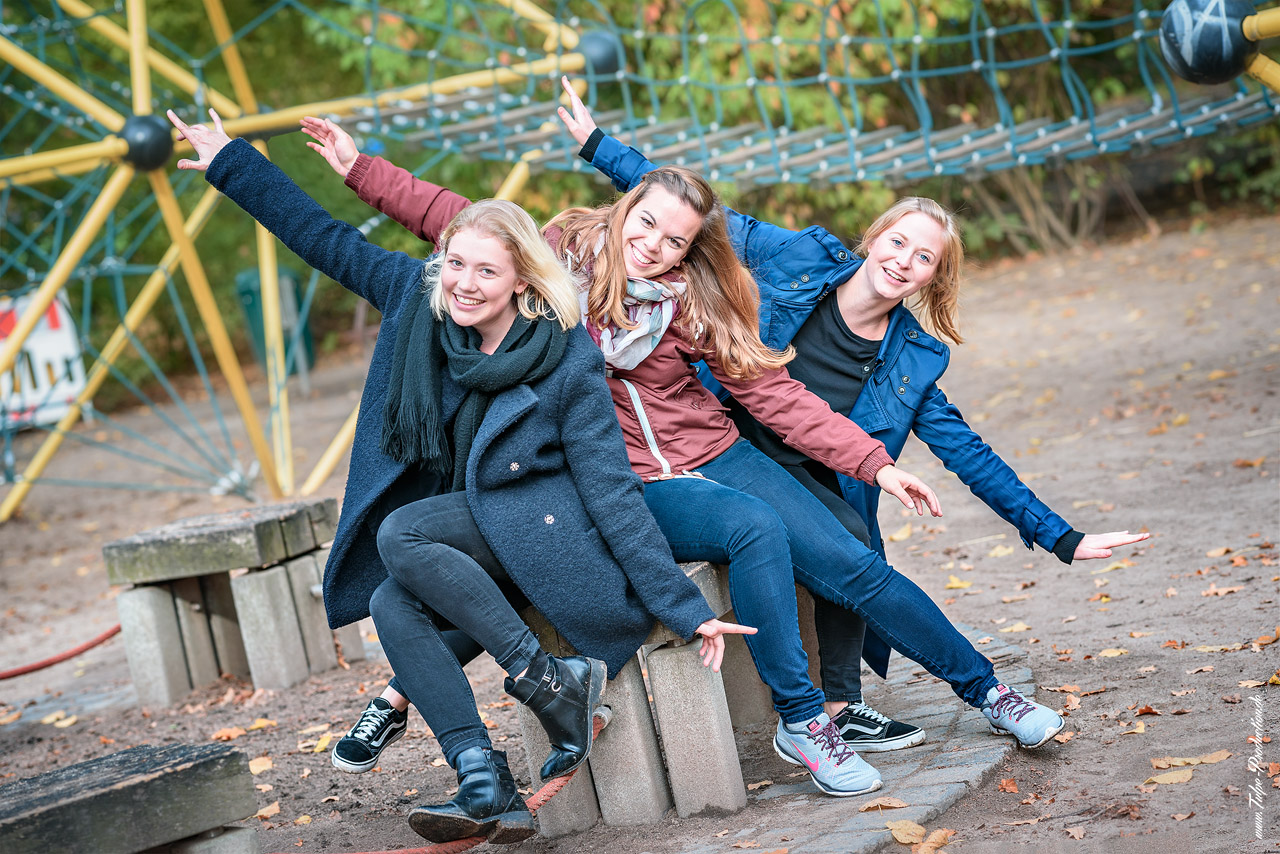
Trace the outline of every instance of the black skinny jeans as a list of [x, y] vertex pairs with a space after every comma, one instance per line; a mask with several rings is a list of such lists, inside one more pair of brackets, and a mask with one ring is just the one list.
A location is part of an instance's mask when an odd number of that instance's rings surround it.
[[374, 593], [369, 607], [396, 679], [396, 688], [416, 706], [440, 743], [446, 759], [453, 768], [458, 754], [469, 747], [492, 747], [487, 732], [478, 714], [470, 685], [442, 632], [455, 627], [477, 642], [513, 677], [525, 671], [539, 650], [538, 641], [516, 612], [526, 601], [489, 548], [475, 524], [463, 491], [419, 500], [391, 512], [378, 530], [378, 550], [390, 576]]
[[[814, 596], [815, 629], [819, 645], [820, 673], [825, 701], [856, 703], [861, 701], [861, 658], [866, 628], [866, 622], [856, 613], [821, 597]], [[870, 538], [866, 521], [840, 496], [838, 482], [824, 483], [828, 479], [834, 482], [834, 475], [828, 470], [818, 471], [821, 481], [808, 466], [785, 465], [785, 470], [826, 506], [846, 530], [870, 549]]]

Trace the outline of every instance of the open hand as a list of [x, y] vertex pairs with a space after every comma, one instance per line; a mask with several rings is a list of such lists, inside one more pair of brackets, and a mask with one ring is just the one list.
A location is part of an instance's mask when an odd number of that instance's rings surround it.
[[709, 666], [714, 672], [719, 672], [724, 654], [724, 634], [755, 634], [759, 630], [755, 628], [721, 621], [716, 618], [705, 622], [694, 631], [703, 638], [699, 652], [704, 666]]
[[572, 110], [572, 114], [562, 106], [558, 108], [557, 113], [570, 133], [580, 146], [585, 143], [597, 126], [588, 109], [583, 103], [571, 85], [567, 76], [562, 76], [562, 85], [569, 99]]
[[1150, 537], [1150, 533], [1142, 533], [1132, 534], [1128, 531], [1097, 534], [1086, 534], [1076, 548], [1073, 556], [1075, 560], [1107, 558], [1112, 556], [1112, 548], [1128, 545], [1146, 540]]
[[933, 490], [917, 477], [900, 469], [891, 464], [878, 469], [875, 479], [878, 486], [898, 498], [907, 509], [913, 509], [923, 517], [926, 505], [932, 516], [937, 517], [942, 515], [939, 502]]
[[302, 131], [316, 141], [306, 143], [310, 148], [319, 153], [334, 170], [345, 179], [358, 156], [359, 152], [352, 137], [333, 121], [307, 116], [301, 120]]
[[209, 114], [214, 124], [213, 130], [202, 124], [187, 126], [171, 109], [166, 112], [167, 117], [179, 131], [178, 140], [187, 140], [199, 156], [199, 160], [180, 159], [177, 164], [177, 169], [192, 169], [204, 172], [223, 147], [231, 141], [223, 129], [221, 119], [213, 109], [209, 109]]

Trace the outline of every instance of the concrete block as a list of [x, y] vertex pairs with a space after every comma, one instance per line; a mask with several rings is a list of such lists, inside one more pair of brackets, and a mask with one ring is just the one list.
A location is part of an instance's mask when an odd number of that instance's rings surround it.
[[192, 690], [182, 646], [181, 634], [172, 595], [166, 585], [145, 585], [120, 592], [116, 599], [131, 675], [140, 705], [157, 707], [171, 705]]
[[315, 551], [316, 545], [309, 510], [306, 505], [299, 505], [290, 513], [281, 515], [279, 519], [286, 557], [295, 557]]
[[143, 854], [259, 854], [260, 848], [257, 837], [257, 831], [251, 827], [228, 826], [213, 829], [177, 842], [151, 849]]
[[310, 673], [321, 673], [337, 667], [337, 656], [332, 632], [329, 628], [322, 599], [312, 594], [312, 589], [320, 584], [320, 573], [312, 554], [305, 554], [286, 563], [285, 568], [288, 574], [292, 595]]
[[800, 634], [803, 647], [808, 660], [808, 668], [811, 680], [816, 687], [821, 691], [820, 661], [813, 610], [813, 597], [811, 593], [800, 585], [796, 585], [797, 605]]
[[[569, 783], [537, 812], [539, 830], [544, 837], [555, 837], [588, 830], [600, 821], [601, 816], [589, 762], [579, 768]], [[536, 792], [542, 783], [539, 773], [542, 764], [550, 752], [550, 745], [545, 732], [535, 716], [525, 706], [517, 704], [517, 712], [522, 734], [522, 743], [527, 760], [532, 787]]]
[[[309, 514], [313, 532], [313, 537], [317, 545], [322, 545], [331, 541], [335, 535], [339, 516], [336, 498], [329, 498], [309, 504]], [[323, 571], [324, 559], [319, 562]]]
[[[760, 679], [743, 635], [726, 635], [725, 640], [725, 654], [720, 671], [732, 722], [734, 729], [752, 726], [772, 721], [775, 713], [773, 708], [771, 691]], [[736, 617], [730, 612], [723, 617], [726, 621], [736, 621]]]
[[250, 673], [235, 606], [229, 573], [223, 572], [199, 577], [200, 585], [207, 614], [209, 627], [220, 671], [248, 680]]
[[[291, 545], [304, 551], [311, 551], [316, 543], [310, 508], [333, 501], [326, 499], [257, 506], [182, 520], [109, 543], [102, 549], [111, 584], [147, 583], [238, 569], [275, 565], [289, 556], [284, 533], [285, 522], [291, 527]], [[322, 508], [319, 512], [327, 517], [330, 509]], [[312, 532], [302, 532], [310, 525]]]
[[295, 609], [288, 575], [284, 567], [273, 567], [267, 570], [246, 573], [232, 579], [231, 585], [252, 680], [256, 688], [280, 690], [305, 680], [309, 673], [303, 641]]
[[246, 755], [225, 745], [204, 744], [138, 747], [7, 784], [0, 805], [0, 849], [8, 854], [43, 854], [53, 851], [123, 854], [162, 846], [253, 815], [257, 807]]
[[340, 648], [342, 659], [349, 663], [351, 662], [365, 659], [364, 639], [358, 623], [352, 623], [333, 631], [335, 646]]
[[682, 646], [658, 648], [648, 655], [647, 664], [658, 728], [661, 734], [676, 812], [682, 818], [702, 813], [725, 813], [737, 811], [746, 805], [746, 793], [720, 674], [702, 666], [695, 643]]
[[217, 681], [220, 675], [212, 636], [210, 630], [199, 579], [189, 578], [172, 581], [169, 585], [172, 595], [186, 658], [187, 668], [192, 687], [201, 687]]
[[608, 685], [603, 700], [613, 711], [612, 719], [596, 741], [589, 760], [602, 819], [606, 825], [639, 825], [657, 823], [673, 804], [638, 656], [634, 656]]

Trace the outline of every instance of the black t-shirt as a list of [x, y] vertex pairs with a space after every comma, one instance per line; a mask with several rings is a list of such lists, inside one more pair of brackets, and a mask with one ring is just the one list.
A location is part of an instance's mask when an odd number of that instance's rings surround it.
[[[801, 382], [813, 393], [827, 402], [835, 413], [846, 415], [850, 413], [877, 356], [881, 342], [862, 338], [851, 331], [841, 315], [836, 297], [832, 294], [820, 302], [792, 340], [798, 355], [786, 366], [791, 376]], [[744, 437], [781, 465], [795, 466], [813, 462], [804, 454], [786, 445], [775, 432], [758, 422], [735, 400], [729, 403], [730, 415]], [[820, 464], [805, 465], [810, 470]]]

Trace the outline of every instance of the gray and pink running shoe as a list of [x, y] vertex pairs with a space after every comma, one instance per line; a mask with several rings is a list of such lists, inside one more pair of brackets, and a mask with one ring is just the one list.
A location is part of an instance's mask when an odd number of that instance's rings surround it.
[[879, 772], [863, 760], [843, 739], [829, 716], [825, 712], [812, 719], [798, 724], [788, 725], [779, 720], [773, 746], [779, 756], [791, 764], [805, 767], [818, 788], [828, 794], [839, 797], [860, 795], [881, 789], [882, 781]]

